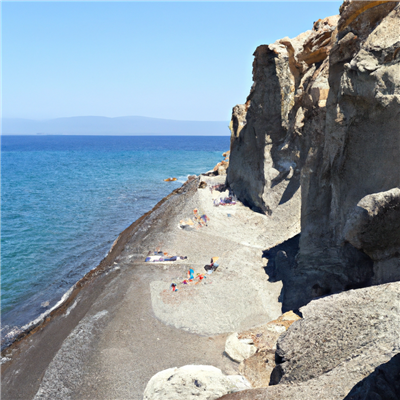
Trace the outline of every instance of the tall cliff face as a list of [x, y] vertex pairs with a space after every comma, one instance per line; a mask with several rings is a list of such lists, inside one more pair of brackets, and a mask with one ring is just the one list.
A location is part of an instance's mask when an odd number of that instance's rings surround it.
[[[323, 135], [318, 143], [319, 155], [306, 159], [306, 167], [302, 173], [302, 230], [298, 260], [298, 270], [303, 273], [307, 300], [313, 297], [350, 288], [400, 279], [400, 195], [396, 190], [383, 194], [377, 194], [400, 187], [400, 53], [400, 8], [396, 2], [360, 2], [343, 3], [336, 35], [336, 40], [329, 57], [329, 95], [327, 101]], [[297, 301], [293, 297], [290, 301], [294, 307]]]
[[331, 46], [331, 37], [336, 25], [338, 17], [333, 16], [316, 22], [312, 30], [306, 32], [293, 39], [285, 38], [270, 45], [259, 46], [254, 53], [253, 74], [254, 83], [245, 104], [234, 106], [231, 123], [231, 155], [227, 181], [240, 199], [254, 209], [270, 216], [272, 221], [279, 220], [283, 225], [292, 227], [290, 232], [294, 234], [299, 232], [301, 199], [300, 184], [300, 172], [305, 160], [301, 150], [304, 146], [301, 129], [305, 116], [300, 104], [307, 88], [307, 100], [312, 108], [325, 102], [327, 95], [327, 85], [326, 66], [323, 62]]
[[400, 279], [400, 189], [400, 185], [400, 2], [374, 1], [345, 1], [340, 10], [340, 18], [332, 17], [315, 22], [313, 29], [293, 39], [285, 38], [271, 45], [260, 46], [254, 54], [253, 75], [254, 83], [245, 105], [236, 106], [233, 110], [231, 126], [231, 156], [227, 181], [241, 200], [270, 215], [295, 223], [301, 210], [301, 229], [300, 250], [294, 263], [279, 272], [284, 284], [284, 308], [297, 308], [315, 297], [356, 287]]

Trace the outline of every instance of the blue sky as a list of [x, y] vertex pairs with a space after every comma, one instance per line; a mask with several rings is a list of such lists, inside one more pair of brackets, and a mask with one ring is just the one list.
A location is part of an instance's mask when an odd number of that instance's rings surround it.
[[312, 27], [313, 20], [336, 14], [342, 1], [296, 2], [60, 2], [3, 2], [2, 9], [2, 117], [42, 119], [75, 116], [101, 116], [114, 117], [131, 115], [183, 120], [229, 121], [233, 105], [245, 102], [251, 86], [252, 55], [257, 45], [270, 43], [285, 36], [293, 37]]

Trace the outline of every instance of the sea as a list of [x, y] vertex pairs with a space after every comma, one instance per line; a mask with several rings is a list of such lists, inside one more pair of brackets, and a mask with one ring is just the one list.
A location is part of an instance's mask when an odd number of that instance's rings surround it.
[[[37, 135], [33, 136], [1, 136], [1, 338], [8, 337], [55, 305], [72, 286], [106, 256], [112, 244], [121, 232], [173, 190], [181, 186], [189, 175], [197, 175], [212, 169], [222, 158], [222, 153], [228, 150], [230, 138], [225, 136], [70, 136]], [[164, 182], [168, 177], [177, 177], [176, 182]]]

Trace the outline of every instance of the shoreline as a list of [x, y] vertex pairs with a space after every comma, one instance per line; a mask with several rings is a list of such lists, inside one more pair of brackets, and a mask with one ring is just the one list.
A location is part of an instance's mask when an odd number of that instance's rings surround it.
[[[68, 139], [62, 143], [45, 141], [38, 144], [10, 141], [4, 144], [4, 170], [9, 178], [4, 181], [8, 201], [4, 205], [4, 237], [3, 272], [2, 333], [1, 347], [5, 348], [20, 331], [21, 327], [27, 328], [30, 323], [49, 314], [69, 289], [94, 268], [107, 256], [113, 243], [122, 232], [171, 192], [182, 185], [190, 174], [199, 174], [218, 162], [221, 154], [229, 144], [229, 139], [212, 137], [206, 140], [199, 138], [192, 142], [188, 137], [183, 141], [175, 137], [164, 137], [161, 142], [144, 137], [108, 138], [105, 142], [95, 138]], [[70, 160], [62, 167], [62, 184], [56, 191], [40, 190], [40, 185], [47, 180], [40, 167], [43, 159], [53, 163], [67, 155], [72, 150]], [[14, 162], [21, 166], [23, 158], [28, 156], [40, 179], [31, 182], [18, 168], [11, 169]], [[111, 173], [103, 176], [103, 168], [96, 168], [91, 182], [88, 181], [90, 164], [81, 157], [89, 151], [91, 155], [88, 159], [108, 161], [103, 167]], [[34, 203], [37, 208], [33, 219], [27, 214], [16, 214], [15, 221], [13, 215], [22, 205]], [[24, 218], [27, 225], [19, 225], [28, 231], [23, 237], [16, 235], [14, 225], [24, 223]], [[166, 170], [175, 175], [178, 181], [172, 184], [165, 183]], [[33, 198], [28, 198], [29, 191], [18, 197], [18, 191], [21, 187], [34, 190]], [[49, 202], [55, 209], [47, 210], [40, 208], [41, 202]], [[154, 166], [149, 170], [145, 163], [137, 164], [142, 156]], [[165, 157], [157, 157], [161, 143], [166, 145], [161, 152]], [[53, 148], [62, 152], [50, 153], [48, 160], [46, 151]], [[197, 143], [202, 143], [206, 146], [198, 153]], [[75, 168], [82, 169], [73, 180]], [[26, 153], [30, 149], [38, 150], [33, 153]], [[22, 246], [16, 254], [12, 252]]]
[[94, 280], [98, 276], [107, 272], [107, 269], [112, 269], [112, 264], [122, 251], [128, 239], [128, 235], [141, 223], [171, 197], [176, 194], [180, 193], [190, 180], [187, 180], [182, 186], [174, 190], [162, 199], [149, 211], [145, 213], [120, 233], [111, 246], [106, 256], [101, 260], [99, 264], [84, 275], [79, 281], [74, 284], [66, 291], [58, 302], [50, 309], [44, 312], [32, 321], [19, 328], [20, 332], [8, 340], [3, 340], [1, 351], [2, 362], [1, 363], [2, 366], [12, 360], [7, 360], [3, 361], [3, 358], [8, 358], [6, 353], [13, 350], [13, 346], [18, 346], [18, 343], [39, 330], [42, 329], [55, 317], [66, 312], [69, 307], [83, 288]]
[[[2, 364], [2, 395], [4, 399], [54, 398], [56, 392], [66, 387], [74, 392], [74, 398], [141, 398], [146, 384], [153, 375], [162, 369], [189, 364], [202, 364], [213, 365], [230, 374], [238, 374], [238, 365], [224, 354], [225, 341], [229, 332], [241, 330], [274, 319], [282, 313], [280, 307], [270, 305], [280, 295], [281, 283], [269, 283], [263, 267], [262, 249], [279, 242], [286, 232], [278, 233], [275, 225], [282, 222], [253, 211], [239, 203], [232, 207], [215, 207], [212, 200], [215, 195], [226, 196], [227, 192], [212, 193], [208, 187], [201, 189], [200, 180], [209, 186], [225, 182], [225, 176], [209, 176], [206, 172], [174, 190], [120, 234], [107, 255], [98, 266], [83, 277], [74, 287], [68, 298], [40, 322], [3, 351], [2, 355], [11, 359]], [[169, 292], [170, 281], [186, 274], [188, 266], [200, 273], [213, 256], [222, 256], [219, 271], [208, 277], [207, 284], [179, 289], [176, 296]], [[184, 263], [160, 264], [143, 262], [147, 252], [160, 246], [167, 252], [188, 256]], [[193, 209], [199, 207], [212, 219], [205, 228], [191, 230], [178, 229], [179, 221], [193, 214]], [[121, 388], [113, 382], [119, 380], [121, 357], [128, 348], [131, 355], [125, 363], [132, 366], [141, 365], [136, 378], [124, 377], [124, 395], [116, 394]], [[100, 375], [105, 382], [94, 388], [91, 381]], [[114, 349], [112, 354], [103, 359], [103, 354], [108, 354], [110, 347]], [[72, 374], [80, 369], [79, 377]], [[112, 367], [112, 373], [103, 371]], [[247, 307], [250, 301], [254, 306]]]

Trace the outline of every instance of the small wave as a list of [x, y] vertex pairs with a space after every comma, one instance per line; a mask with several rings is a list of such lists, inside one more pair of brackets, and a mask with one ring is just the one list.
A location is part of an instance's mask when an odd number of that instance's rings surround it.
[[16, 326], [11, 329], [4, 337], [2, 340], [2, 349], [13, 343], [16, 338], [21, 334], [29, 331], [33, 328], [41, 323], [52, 311], [56, 309], [64, 303], [69, 297], [72, 292], [76, 286], [75, 283], [61, 298], [53, 307], [39, 315], [37, 318], [21, 327], [20, 328]]
[[64, 303], [68, 298], [76, 286], [76, 284], [74, 284], [61, 298], [59, 302], [56, 303], [53, 307], [48, 310], [47, 310], [34, 320], [23, 326], [21, 329], [22, 332], [27, 331], [41, 322], [54, 310]]

